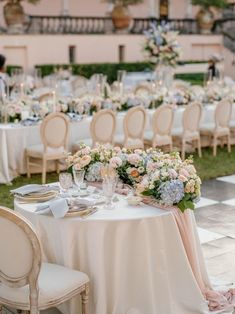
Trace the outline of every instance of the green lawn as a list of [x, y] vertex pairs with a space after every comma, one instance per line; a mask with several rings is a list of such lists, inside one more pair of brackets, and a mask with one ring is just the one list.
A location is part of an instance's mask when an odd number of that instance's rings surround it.
[[[203, 156], [201, 159], [194, 153], [194, 163], [199, 175], [202, 180], [206, 180], [226, 175], [235, 174], [235, 145], [232, 148], [232, 153], [228, 154], [226, 148], [220, 149], [219, 147], [217, 157], [212, 157], [212, 149], [203, 149]], [[29, 179], [25, 176], [21, 176], [17, 178], [13, 181], [11, 186], [0, 184], [0, 204], [12, 208], [13, 206], [13, 199], [10, 194], [10, 190], [17, 187], [30, 183], [41, 183], [41, 175], [33, 175], [31, 179]], [[47, 179], [48, 183], [58, 181], [58, 174], [52, 173], [47, 175]]]

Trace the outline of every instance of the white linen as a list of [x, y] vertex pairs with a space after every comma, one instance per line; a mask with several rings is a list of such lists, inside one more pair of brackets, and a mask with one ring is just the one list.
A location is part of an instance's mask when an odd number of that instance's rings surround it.
[[[7, 183], [12, 181], [17, 175], [26, 173], [25, 148], [34, 145], [40, 145], [40, 125], [28, 126], [24, 126], [16, 124], [0, 124], [0, 183]], [[72, 122], [70, 123], [69, 144], [69, 150], [72, 150], [72, 145], [79, 141], [90, 140], [90, 124], [92, 117], [86, 117], [80, 121]], [[207, 105], [203, 107], [203, 112], [200, 126], [203, 128], [214, 121], [214, 117], [215, 105]], [[182, 118], [185, 107], [182, 106], [177, 108], [174, 112], [174, 117], [172, 133], [176, 132], [182, 128]], [[126, 112], [120, 112], [117, 115], [116, 138], [123, 136], [123, 120]], [[151, 132], [151, 123], [154, 110], [148, 110], [146, 126], [146, 132]], [[232, 121], [235, 121], [235, 104], [233, 104]], [[41, 172], [40, 168], [36, 171]]]
[[[118, 196], [121, 200], [116, 206], [116, 210], [100, 210], [91, 216], [84, 219], [76, 217], [57, 220], [50, 216], [39, 216], [34, 213], [36, 204], [24, 204], [15, 203], [15, 209], [31, 221], [36, 229], [42, 245], [43, 255], [46, 261], [56, 263], [82, 271], [88, 274], [91, 282], [90, 303], [90, 314], [190, 314], [209, 313], [207, 305], [194, 278], [182, 244], [178, 229], [172, 214], [166, 211], [148, 206], [128, 206], [124, 196]], [[66, 314], [79, 314], [77, 300], [73, 301], [60, 308]], [[207, 275], [198, 238], [195, 238], [199, 254], [201, 270], [205, 281], [210, 285]]]

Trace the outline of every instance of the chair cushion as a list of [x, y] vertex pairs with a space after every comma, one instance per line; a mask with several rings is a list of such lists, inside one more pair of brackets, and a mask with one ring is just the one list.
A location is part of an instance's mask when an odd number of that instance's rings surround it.
[[226, 135], [230, 134], [228, 133], [230, 132], [228, 127], [222, 127], [214, 128], [216, 127], [212, 124], [207, 124], [209, 125], [204, 125], [201, 129], [201, 134], [208, 135], [206, 134], [211, 134], [211, 135], [215, 134], [221, 136]]
[[[65, 298], [76, 289], [89, 282], [88, 276], [84, 273], [60, 266], [55, 264], [43, 263], [39, 276], [38, 282], [39, 288], [39, 308], [42, 309], [46, 308], [50, 302], [55, 302], [52, 304], [55, 304], [57, 300]], [[19, 303], [23, 306], [29, 304], [29, 285], [19, 288], [11, 288], [4, 285], [0, 282], [0, 298], [10, 301], [10, 302]]]
[[[43, 145], [39, 144], [40, 145], [33, 145], [29, 147], [26, 148], [27, 155], [31, 156], [32, 157], [36, 157], [40, 158], [42, 157], [44, 153], [44, 149]], [[55, 148], [49, 148], [51, 147], [47, 148], [46, 156], [58, 156], [56, 155], [63, 157], [65, 151], [63, 147]]]
[[181, 128], [177, 128], [173, 130], [172, 135], [173, 137], [178, 138], [182, 138], [184, 134], [184, 136], [184, 139], [189, 140], [193, 140], [198, 138], [199, 136], [199, 131], [192, 131], [186, 130], [185, 133], [183, 133], [183, 129]]
[[172, 131], [172, 136], [177, 136], [181, 137], [183, 133], [183, 128], [173, 128]]

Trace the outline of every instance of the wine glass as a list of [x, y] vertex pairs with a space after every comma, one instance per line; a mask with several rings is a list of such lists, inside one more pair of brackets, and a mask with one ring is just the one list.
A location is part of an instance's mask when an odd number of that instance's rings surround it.
[[71, 173], [66, 173], [67, 172], [63, 173], [60, 173], [59, 175], [59, 179], [60, 189], [61, 193], [67, 193], [68, 189], [72, 187], [73, 182], [72, 181], [72, 177]]
[[103, 178], [102, 187], [103, 195], [104, 195], [106, 199], [104, 209], [113, 209], [114, 207], [113, 203], [112, 202], [113, 195], [115, 191], [117, 183], [117, 177], [111, 177], [107, 176]]
[[85, 171], [83, 170], [77, 170], [77, 169], [73, 167], [73, 171], [72, 169], [73, 173], [74, 181], [76, 185], [77, 186], [79, 191], [80, 191], [81, 185], [82, 185], [84, 181]]

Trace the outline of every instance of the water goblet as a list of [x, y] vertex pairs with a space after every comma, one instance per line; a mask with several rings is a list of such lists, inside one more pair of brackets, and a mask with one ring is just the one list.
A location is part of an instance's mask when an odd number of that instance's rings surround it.
[[103, 178], [102, 187], [103, 195], [104, 195], [106, 199], [104, 209], [113, 209], [114, 207], [113, 203], [112, 202], [113, 195], [115, 191], [117, 183], [117, 177], [109, 177], [107, 176]]
[[72, 169], [73, 173], [74, 181], [78, 189], [78, 191], [80, 191], [81, 185], [82, 185], [84, 181], [85, 171], [83, 170], [77, 170], [77, 169], [73, 167], [73, 171]]
[[71, 173], [66, 173], [66, 172], [64, 173], [60, 173], [59, 176], [60, 192], [63, 193], [67, 193], [68, 189], [72, 187], [73, 182], [72, 181], [72, 177]]

